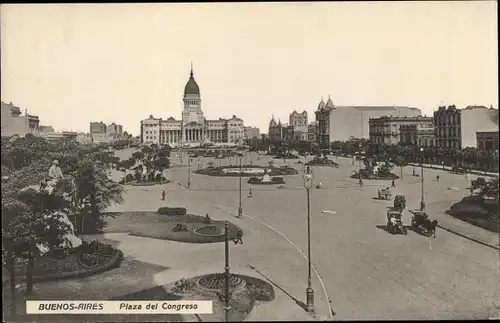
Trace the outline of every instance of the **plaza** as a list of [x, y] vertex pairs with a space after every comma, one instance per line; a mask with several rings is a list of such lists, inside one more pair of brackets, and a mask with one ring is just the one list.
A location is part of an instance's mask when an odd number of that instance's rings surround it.
[[[46, 298], [83, 298], [107, 299], [174, 282], [182, 278], [224, 271], [224, 247], [222, 243], [190, 244], [128, 235], [135, 225], [125, 213], [135, 211], [155, 211], [161, 206], [186, 207], [190, 214], [209, 215], [213, 219], [230, 221], [244, 230], [244, 245], [230, 245], [230, 271], [235, 273], [253, 276], [270, 281], [275, 287], [275, 301], [256, 304], [246, 320], [294, 320], [331, 319], [329, 303], [336, 314], [334, 320], [367, 319], [484, 319], [495, 313], [494, 302], [500, 299], [498, 250], [439, 228], [435, 240], [410, 231], [407, 235], [391, 235], [385, 231], [386, 213], [393, 201], [375, 200], [378, 187], [391, 185], [389, 181], [366, 181], [362, 188], [350, 176], [357, 168], [349, 158], [339, 158], [340, 168], [313, 166], [314, 182], [323, 184], [323, 189], [311, 189], [311, 244], [316, 315], [312, 317], [296, 304], [296, 300], [304, 302], [307, 283], [307, 265], [306, 194], [301, 174], [286, 176], [286, 184], [280, 190], [273, 186], [253, 186], [243, 181], [242, 188], [243, 217], [236, 218], [239, 202], [239, 178], [208, 176], [194, 173], [198, 160], [204, 168], [212, 158], [194, 158], [191, 168], [187, 167], [187, 155], [184, 151], [182, 163], [178, 163], [178, 152], [172, 152], [171, 158], [177, 164], [164, 172], [170, 183], [145, 187], [127, 186], [123, 204], [111, 207], [108, 212], [124, 212], [114, 218], [108, 218], [103, 235], [96, 236], [123, 251], [125, 259], [123, 267], [91, 277], [51, 283], [37, 283], [35, 289]], [[498, 235], [462, 222], [443, 213], [449, 206], [467, 194], [469, 183], [463, 176], [425, 169], [425, 199], [429, 216], [455, 231], [498, 245]], [[393, 195], [406, 195], [408, 209], [418, 209], [420, 201], [420, 179], [412, 176], [412, 167], [405, 167], [402, 179], [397, 180]], [[267, 166], [272, 157], [247, 152], [245, 158], [254, 165]], [[276, 166], [287, 164], [302, 172], [304, 167], [295, 160], [273, 160]], [[404, 224], [408, 226], [412, 215], [406, 211], [403, 218]], [[234, 158], [222, 160], [222, 166], [237, 163]], [[161, 190], [166, 190], [166, 201], [161, 200]], [[439, 172], [441, 177], [439, 183], [434, 179]], [[247, 197], [250, 187], [253, 192], [252, 197]], [[194, 316], [183, 320], [196, 320]], [[188, 176], [191, 184], [187, 189]]]

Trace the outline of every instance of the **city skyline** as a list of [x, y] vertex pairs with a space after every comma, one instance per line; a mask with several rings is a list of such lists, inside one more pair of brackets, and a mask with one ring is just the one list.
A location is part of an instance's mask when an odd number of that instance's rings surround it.
[[2, 5], [2, 102], [11, 101], [22, 109], [39, 116], [42, 124], [86, 132], [90, 121], [116, 122], [135, 135], [139, 135], [139, 121], [151, 115], [166, 119], [182, 112], [182, 93], [192, 61], [196, 79], [201, 88], [202, 108], [207, 118], [236, 116], [243, 119], [246, 126], [255, 126], [265, 133], [272, 114], [286, 123], [291, 111], [308, 111], [310, 123], [321, 97], [327, 100], [330, 94], [335, 105], [404, 105], [417, 107], [429, 117], [440, 104], [498, 106], [496, 2], [459, 2], [352, 3], [159, 4], [57, 5]]

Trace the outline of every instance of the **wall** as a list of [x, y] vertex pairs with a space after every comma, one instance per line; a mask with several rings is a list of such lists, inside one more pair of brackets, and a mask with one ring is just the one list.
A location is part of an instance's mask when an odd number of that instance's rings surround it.
[[330, 142], [337, 141], [344, 141], [352, 137], [369, 139], [369, 118], [378, 118], [384, 116], [399, 116], [404, 117], [417, 116], [421, 114], [421, 110], [407, 107], [337, 107], [330, 112], [330, 123], [329, 127], [330, 135]]
[[461, 148], [472, 147], [477, 148], [477, 131], [498, 131], [498, 110], [494, 110], [485, 108], [475, 108], [473, 109], [462, 109], [461, 112]]

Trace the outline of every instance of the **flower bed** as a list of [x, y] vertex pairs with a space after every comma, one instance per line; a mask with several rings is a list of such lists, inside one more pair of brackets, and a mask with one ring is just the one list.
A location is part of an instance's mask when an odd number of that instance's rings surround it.
[[[200, 320], [207, 321], [224, 321], [225, 312], [224, 307], [224, 301], [225, 273], [216, 273], [188, 278], [184, 278], [177, 282], [163, 286], [164, 289], [174, 293], [183, 295], [187, 299], [194, 299], [213, 300], [213, 313], [208, 315], [200, 315]], [[229, 321], [239, 322], [243, 322], [254, 307], [256, 301], [262, 301], [266, 302], [275, 300], [275, 293], [272, 285], [261, 279], [254, 277], [232, 273], [229, 280], [230, 286], [230, 294], [229, 302], [230, 306], [229, 313]]]
[[203, 236], [208, 236], [213, 237], [220, 236], [225, 234], [225, 228], [220, 225], [207, 225], [195, 229], [193, 230], [195, 234]]
[[[215, 291], [219, 291], [224, 289], [225, 285], [225, 278], [226, 278], [224, 273], [215, 273], [213, 274], [205, 275], [199, 278], [197, 282], [198, 286], [204, 289]], [[242, 288], [246, 286], [246, 282], [241, 276], [233, 274], [229, 274], [229, 288], [233, 290], [237, 290]]]
[[270, 182], [263, 182], [261, 178], [255, 177], [251, 177], [248, 181], [247, 183], [257, 185], [268, 185], [281, 184], [285, 184], [283, 177], [273, 177]]
[[[218, 221], [211, 218], [211, 223], [207, 225], [206, 221], [206, 217], [188, 214], [184, 215], [164, 216], [159, 217], [157, 213], [152, 213], [151, 216], [147, 213], [143, 214], [140, 219], [140, 223], [133, 223], [129, 225], [131, 230], [130, 235], [158, 239], [190, 243], [213, 243], [226, 241], [224, 233], [217, 235], [203, 235], [204, 231], [203, 227], [212, 226], [224, 229], [224, 221]], [[237, 237], [238, 227], [228, 221], [228, 235], [230, 240], [235, 240]], [[173, 230], [180, 225], [186, 226], [187, 230]], [[195, 231], [200, 232], [200, 228], [202, 235], [195, 233]]]
[[[255, 176], [256, 171], [241, 172], [241, 174], [237, 171], [226, 171], [232, 169], [236, 170], [240, 168], [239, 166], [232, 165], [234, 166], [230, 166], [210, 167], [206, 168], [195, 171], [195, 173], [203, 175], [213, 176], [234, 177], [242, 176], [244, 177]], [[277, 176], [294, 175], [298, 174], [298, 171], [292, 167], [288, 166], [282, 167], [267, 166], [251, 165], [241, 166], [242, 169], [251, 169], [253, 170], [262, 169], [260, 173], [264, 174], [264, 170], [268, 170], [267, 174], [271, 176]]]
[[[123, 257], [123, 253], [121, 251], [109, 246], [112, 251], [105, 255], [101, 255], [96, 253], [89, 253], [89, 244], [84, 243], [79, 247], [74, 249], [62, 259], [48, 254], [38, 257], [35, 261], [34, 273], [33, 277], [34, 281], [46, 281], [67, 278], [88, 276], [112, 269], [119, 266]], [[16, 275], [21, 280], [26, 280], [24, 266], [16, 268]]]
[[157, 210], [157, 213], [164, 215], [184, 216], [187, 214], [187, 209], [185, 208], [176, 207], [174, 208], [166, 207], [162, 207]]

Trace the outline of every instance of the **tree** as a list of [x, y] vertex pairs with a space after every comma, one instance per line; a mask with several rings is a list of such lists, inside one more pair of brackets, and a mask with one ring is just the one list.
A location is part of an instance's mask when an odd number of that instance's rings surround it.
[[7, 218], [4, 223], [5, 227], [3, 231], [8, 263], [9, 271], [11, 275], [11, 289], [15, 294], [15, 259], [18, 258], [26, 260], [26, 292], [31, 294], [33, 287], [33, 271], [36, 258], [47, 251], [55, 249], [65, 249], [71, 247], [66, 237], [71, 232], [71, 228], [69, 224], [63, 220], [66, 215], [68, 203], [61, 195], [55, 194], [49, 194], [44, 191], [28, 188], [20, 192], [16, 199], [11, 199], [2, 205], [2, 211], [7, 213]]
[[84, 222], [86, 218], [92, 219], [94, 224], [98, 223], [101, 219], [101, 211], [110, 206], [113, 202], [118, 203], [123, 202], [123, 186], [113, 181], [108, 176], [106, 166], [89, 159], [86, 159], [81, 161], [73, 174], [75, 181], [78, 210], [80, 215], [80, 232], [84, 233], [85, 229]]
[[[134, 160], [140, 160], [138, 161], [144, 160], [145, 156], [144, 152], [142, 151], [137, 151], [132, 154], [132, 158], [136, 159]], [[143, 149], [146, 148], [145, 146]]]
[[159, 158], [154, 161], [154, 169], [158, 169], [160, 172], [160, 181], [162, 184], [163, 178], [163, 171], [168, 168], [169, 168], [169, 160], [166, 158]]

